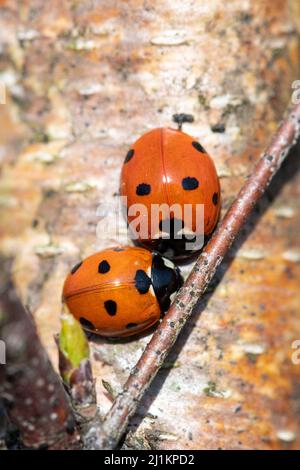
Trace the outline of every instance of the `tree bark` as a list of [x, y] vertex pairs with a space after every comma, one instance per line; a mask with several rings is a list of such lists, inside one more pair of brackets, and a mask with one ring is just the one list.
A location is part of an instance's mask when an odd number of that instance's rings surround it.
[[0, 398], [5, 402], [8, 418], [20, 433], [20, 445], [28, 448], [39, 449], [56, 449], [63, 450], [80, 448], [80, 439], [72, 410], [68, 399], [58, 375], [54, 371], [37, 335], [34, 323], [20, 302], [10, 278], [10, 270], [9, 263], [1, 258], [1, 266], [0, 323], [0, 336], [5, 345], [6, 364], [1, 366], [0, 373]]
[[[3, 163], [1, 179], [1, 250], [7, 255], [15, 254], [14, 279], [24, 301], [33, 311], [40, 336], [55, 366], [58, 358], [52, 335], [59, 331], [60, 294], [64, 278], [70, 267], [82, 257], [117, 242], [112, 232], [104, 239], [96, 238], [97, 208], [104, 201], [109, 209], [105, 224], [112, 224], [121, 164], [131, 143], [144, 132], [154, 127], [171, 125], [171, 115], [180, 112], [194, 114], [194, 123], [186, 124], [184, 130], [196, 137], [213, 157], [221, 180], [223, 213], [237, 194], [260, 152], [264, 148], [291, 96], [293, 80], [299, 79], [299, 14], [296, 0], [255, 0], [246, 4], [234, 0], [230, 2], [170, 1], [110, 0], [104, 4], [100, 0], [80, 2], [51, 0], [51, 8], [41, 0], [26, 0], [20, 8], [17, 1], [1, 1], [0, 25], [1, 81], [7, 85], [7, 104], [1, 106], [0, 143]], [[291, 362], [292, 343], [300, 335], [299, 298], [299, 166], [298, 149], [290, 156], [231, 251], [210, 290], [200, 301], [198, 307], [140, 406], [125, 440], [126, 447], [179, 449], [210, 448], [255, 448], [266, 449], [299, 448], [300, 368]], [[108, 411], [111, 401], [102, 384], [102, 378], [118, 392], [149, 339], [148, 335], [129, 341], [110, 342], [100, 338], [91, 340], [93, 368], [101, 410]], [[191, 270], [191, 263], [182, 267], [185, 274]]]

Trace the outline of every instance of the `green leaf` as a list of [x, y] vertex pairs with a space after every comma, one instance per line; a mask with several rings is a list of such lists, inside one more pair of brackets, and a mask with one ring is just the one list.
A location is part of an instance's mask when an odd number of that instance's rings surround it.
[[65, 380], [69, 378], [70, 372], [78, 367], [82, 360], [89, 358], [89, 348], [87, 339], [85, 334], [79, 322], [68, 312], [64, 311], [61, 317], [61, 328], [59, 340], [59, 347], [61, 351], [69, 363], [69, 370], [67, 374], [63, 374]]

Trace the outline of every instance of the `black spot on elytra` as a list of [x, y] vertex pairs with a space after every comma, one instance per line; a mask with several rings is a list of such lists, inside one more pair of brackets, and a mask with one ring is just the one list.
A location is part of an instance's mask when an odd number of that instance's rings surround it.
[[74, 266], [73, 267], [71, 270], [71, 274], [74, 274], [81, 266], [83, 262], [80, 262], [78, 263]]
[[98, 273], [104, 274], [108, 272], [109, 272], [110, 268], [110, 266], [108, 262], [106, 261], [108, 260], [104, 260], [100, 262], [98, 268]]
[[135, 280], [135, 286], [139, 293], [141, 294], [145, 294], [148, 292], [151, 285], [151, 280], [148, 276], [146, 272], [142, 270], [138, 270], [136, 271]]
[[201, 153], [206, 153], [205, 149], [202, 146], [199, 142], [195, 141], [194, 142], [193, 140], [192, 145], [195, 149]]
[[128, 323], [126, 326], [127, 330], [128, 329], [134, 328], [138, 326], [136, 323]]
[[96, 329], [92, 322], [91, 322], [85, 318], [84, 317], [80, 317], [79, 322], [80, 320], [81, 325], [85, 328], [89, 329], [90, 330], [94, 330]]
[[149, 184], [145, 183], [142, 183], [138, 185], [136, 189], [136, 193], [137, 195], [142, 196], [149, 195], [151, 191], [151, 186]]
[[132, 149], [130, 149], [127, 154], [125, 158], [124, 163], [128, 163], [132, 158], [134, 155], [134, 150]]
[[158, 253], [154, 253], [152, 260], [152, 269], [151, 274], [154, 291], [162, 311], [167, 310], [170, 305], [170, 296], [180, 288], [182, 284], [182, 278], [179, 269], [176, 267], [172, 268], [166, 265], [164, 259]]
[[213, 195], [212, 200], [213, 204], [216, 205], [218, 204], [219, 196], [217, 192], [216, 191]]
[[182, 186], [184, 190], [194, 190], [198, 188], [199, 184], [198, 180], [196, 178], [192, 177], [187, 177], [182, 180]]
[[115, 301], [111, 300], [108, 300], [104, 302], [104, 306], [107, 312], [110, 316], [112, 316], [116, 315], [117, 309], [117, 305]]

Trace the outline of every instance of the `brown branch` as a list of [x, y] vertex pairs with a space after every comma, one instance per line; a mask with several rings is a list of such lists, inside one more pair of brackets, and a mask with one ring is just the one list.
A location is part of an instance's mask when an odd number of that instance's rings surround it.
[[122, 392], [116, 399], [104, 422], [104, 430], [107, 436], [105, 442], [98, 443], [105, 448], [112, 449], [117, 445], [126, 428], [129, 417], [133, 415], [136, 410], [141, 398], [160, 368], [186, 322], [190, 317], [199, 298], [203, 295], [216, 271], [250, 213], [252, 209], [264, 192], [291, 148], [296, 142], [300, 133], [300, 104], [291, 107], [285, 120], [274, 137], [269, 146], [257, 163], [251, 176], [245, 183], [237, 197], [225, 216], [214, 236], [202, 252], [184, 285], [178, 293], [174, 302], [154, 334], [138, 362], [131, 372]]
[[69, 401], [58, 376], [55, 372], [38, 337], [34, 323], [29, 315], [25, 310], [17, 295], [10, 277], [10, 268], [7, 261], [1, 261], [0, 283], [1, 287], [0, 300], [0, 339], [5, 342], [6, 350], [6, 365], [0, 365], [0, 395], [5, 402], [9, 419], [19, 430], [22, 443], [27, 447], [33, 448], [66, 449], [75, 449], [80, 447], [79, 438], [73, 413], [70, 406]]

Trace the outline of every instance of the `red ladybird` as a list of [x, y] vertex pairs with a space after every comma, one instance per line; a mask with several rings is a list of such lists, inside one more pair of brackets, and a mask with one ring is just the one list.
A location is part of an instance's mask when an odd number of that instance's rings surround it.
[[[136, 204], [143, 204], [147, 210], [147, 224], [145, 234], [137, 234], [138, 241], [150, 249], [156, 249], [161, 252], [168, 250], [170, 257], [172, 249], [174, 256], [190, 254], [186, 252], [186, 242], [187, 236], [199, 235], [208, 236], [214, 229], [220, 213], [220, 188], [219, 181], [213, 161], [201, 145], [192, 137], [181, 131], [181, 127], [177, 130], [166, 128], [158, 128], [146, 133], [136, 141], [128, 152], [123, 165], [121, 177], [120, 194], [127, 197], [127, 221], [131, 226], [137, 215], [129, 211]], [[204, 221], [200, 232], [196, 220], [196, 208], [201, 203], [204, 208]], [[150, 208], [154, 205], [164, 205], [158, 217], [154, 218]], [[184, 210], [187, 204], [191, 207], [191, 217], [187, 220]], [[166, 210], [166, 205], [170, 208], [175, 205], [175, 211]]]
[[164, 258], [157, 253], [151, 253], [143, 248], [133, 247], [116, 247], [96, 253], [74, 266], [64, 283], [63, 292], [63, 299], [69, 310], [81, 323], [84, 328], [104, 336], [129, 336], [140, 332], [157, 323], [162, 312], [170, 306], [170, 296], [178, 290], [182, 283], [179, 269], [170, 261]]

